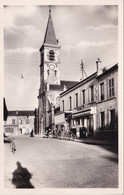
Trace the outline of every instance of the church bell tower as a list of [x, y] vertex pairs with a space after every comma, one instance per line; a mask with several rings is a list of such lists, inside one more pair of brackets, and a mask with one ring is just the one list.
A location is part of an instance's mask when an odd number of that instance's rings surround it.
[[49, 101], [48, 102], [49, 86], [52, 85], [60, 85], [60, 60], [59, 55], [60, 47], [56, 38], [51, 14], [51, 10], [49, 7], [49, 15], [46, 30], [44, 39], [43, 44], [40, 49], [40, 59], [41, 57], [40, 64], [40, 82], [39, 97], [38, 95], [39, 101], [39, 133], [43, 133], [48, 125], [48, 119]]
[[46, 31], [43, 44], [40, 49], [41, 61], [40, 69], [41, 83], [44, 82], [48, 84], [60, 84], [60, 63], [59, 54], [60, 46], [58, 44], [58, 40], [56, 38], [51, 14], [51, 10], [49, 8], [49, 16]]

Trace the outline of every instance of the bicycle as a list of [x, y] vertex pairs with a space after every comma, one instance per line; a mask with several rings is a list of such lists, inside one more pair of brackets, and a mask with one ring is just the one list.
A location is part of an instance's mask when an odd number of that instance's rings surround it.
[[12, 153], [15, 154], [16, 149], [15, 142], [13, 140], [16, 138], [10, 138], [10, 148]]
[[77, 138], [75, 134], [71, 132], [71, 139], [76, 139]]

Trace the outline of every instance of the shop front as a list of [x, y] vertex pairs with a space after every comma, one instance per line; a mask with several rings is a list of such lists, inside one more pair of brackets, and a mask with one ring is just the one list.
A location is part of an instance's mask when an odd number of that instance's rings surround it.
[[72, 123], [71, 129], [76, 131], [77, 138], [81, 138], [92, 137], [94, 136], [94, 132], [96, 129], [96, 107], [92, 107], [88, 108], [88, 109], [75, 112], [72, 114], [72, 118], [71, 125]]

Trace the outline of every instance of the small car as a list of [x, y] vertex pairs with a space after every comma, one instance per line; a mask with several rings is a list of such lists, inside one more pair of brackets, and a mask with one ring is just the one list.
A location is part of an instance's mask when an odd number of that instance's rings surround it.
[[44, 138], [48, 138], [48, 136], [45, 132], [45, 134], [42, 134], [41, 137]]

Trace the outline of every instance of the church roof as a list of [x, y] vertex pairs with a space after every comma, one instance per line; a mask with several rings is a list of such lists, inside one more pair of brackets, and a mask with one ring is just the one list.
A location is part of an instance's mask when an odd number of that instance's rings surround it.
[[49, 16], [47, 26], [45, 35], [44, 39], [44, 43], [49, 44], [51, 44], [58, 45], [58, 44], [55, 33], [53, 23], [51, 14], [51, 10], [49, 10]]
[[69, 81], [61, 80], [60, 83], [60, 85], [53, 84], [52, 86], [52, 83], [49, 87], [50, 90], [61, 91], [63, 91], [65, 86], [66, 89], [72, 88], [71, 87], [78, 83], [80, 82], [76, 81]]
[[16, 115], [21, 116], [34, 116], [35, 114], [34, 110], [17, 110], [19, 111], [15, 110], [11, 110], [13, 111], [8, 111], [8, 115], [11, 116], [18, 116]]

